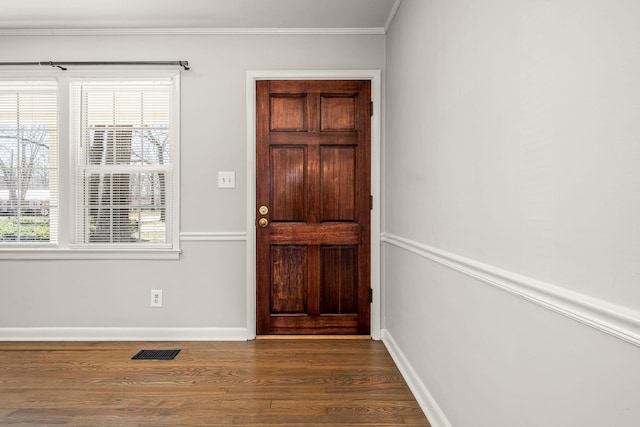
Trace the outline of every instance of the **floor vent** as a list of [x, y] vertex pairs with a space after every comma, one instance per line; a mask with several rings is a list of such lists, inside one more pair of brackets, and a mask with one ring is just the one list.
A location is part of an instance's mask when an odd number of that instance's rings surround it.
[[132, 360], [173, 360], [180, 351], [181, 350], [142, 350], [132, 357]]

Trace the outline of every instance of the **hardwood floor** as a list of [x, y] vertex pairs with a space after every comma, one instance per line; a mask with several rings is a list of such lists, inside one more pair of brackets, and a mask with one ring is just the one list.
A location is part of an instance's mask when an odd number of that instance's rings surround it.
[[[26, 426], [61, 425], [86, 426], [126, 426], [271, 425], [378, 426], [409, 425], [430, 426], [382, 343], [368, 340], [296, 340], [260, 340], [245, 342], [152, 342], [36, 343], [24, 342], [0, 343], [0, 425]], [[182, 349], [174, 360], [130, 360], [141, 349]]]

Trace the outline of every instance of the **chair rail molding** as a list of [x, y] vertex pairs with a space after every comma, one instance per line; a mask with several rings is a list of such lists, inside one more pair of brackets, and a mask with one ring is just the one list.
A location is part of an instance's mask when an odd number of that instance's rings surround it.
[[509, 293], [601, 331], [640, 347], [640, 312], [552, 284], [541, 281], [492, 266], [389, 233], [381, 233], [382, 242], [402, 249], [452, 269], [493, 287]]
[[198, 232], [180, 232], [180, 240], [183, 241], [247, 241], [247, 232], [204, 232], [200, 231]]

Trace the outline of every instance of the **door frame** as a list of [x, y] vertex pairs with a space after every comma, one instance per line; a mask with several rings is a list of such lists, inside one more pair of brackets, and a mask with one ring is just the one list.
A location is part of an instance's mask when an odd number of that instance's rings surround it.
[[246, 76], [247, 148], [247, 216], [246, 221], [247, 233], [246, 280], [247, 300], [247, 340], [256, 339], [256, 230], [255, 226], [256, 216], [255, 210], [256, 200], [256, 81], [261, 80], [371, 80], [373, 111], [371, 126], [371, 193], [373, 197], [373, 207], [371, 213], [371, 224], [370, 285], [373, 291], [373, 301], [371, 305], [371, 321], [370, 328], [372, 340], [381, 340], [381, 266], [380, 262], [381, 202], [381, 76], [381, 70], [247, 70]]

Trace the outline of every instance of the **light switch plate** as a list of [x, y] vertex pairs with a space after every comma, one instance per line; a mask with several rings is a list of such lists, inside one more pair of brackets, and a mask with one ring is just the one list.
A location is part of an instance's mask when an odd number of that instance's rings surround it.
[[221, 188], [235, 188], [235, 172], [233, 171], [219, 171], [218, 174], [218, 187]]

